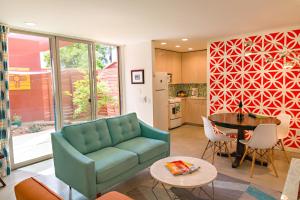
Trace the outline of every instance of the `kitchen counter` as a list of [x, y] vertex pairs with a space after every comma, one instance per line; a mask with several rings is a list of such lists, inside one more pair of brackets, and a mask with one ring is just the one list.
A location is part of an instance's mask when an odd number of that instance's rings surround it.
[[183, 100], [181, 102], [183, 113], [183, 122], [187, 124], [200, 125], [204, 124], [203, 123], [201, 116], [206, 116], [207, 114], [207, 101], [206, 97], [179, 97]]
[[293, 158], [291, 162], [290, 166], [286, 180], [284, 188], [282, 193], [281, 200], [297, 200], [299, 184], [300, 182], [300, 159], [297, 159]]

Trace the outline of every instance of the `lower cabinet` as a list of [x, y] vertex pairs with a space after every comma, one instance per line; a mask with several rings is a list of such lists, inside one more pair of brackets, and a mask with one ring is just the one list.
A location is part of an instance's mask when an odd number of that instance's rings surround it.
[[207, 107], [206, 103], [207, 103], [206, 99], [198, 99], [186, 98], [182, 101], [183, 121], [185, 123], [198, 124], [202, 125], [203, 123], [201, 116], [207, 116]]

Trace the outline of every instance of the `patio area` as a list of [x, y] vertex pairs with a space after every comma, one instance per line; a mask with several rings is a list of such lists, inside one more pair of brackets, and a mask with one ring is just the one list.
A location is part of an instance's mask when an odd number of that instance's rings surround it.
[[50, 154], [52, 154], [51, 139], [51, 133], [55, 131], [54, 129], [48, 129], [50, 130], [46, 130], [29, 134], [14, 136], [12, 138], [14, 149], [13, 147], [14, 161], [16, 164], [43, 156]]

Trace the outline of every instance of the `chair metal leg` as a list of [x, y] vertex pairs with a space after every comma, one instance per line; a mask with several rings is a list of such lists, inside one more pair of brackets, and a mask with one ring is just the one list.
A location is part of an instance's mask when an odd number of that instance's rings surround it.
[[243, 156], [241, 160], [240, 161], [240, 166], [242, 164], [248, 152], [248, 147], [247, 145]]
[[250, 173], [250, 177], [252, 178], [253, 176], [253, 172], [256, 158], [256, 148], [253, 152], [252, 161]]
[[276, 176], [277, 178], [278, 176], [278, 174], [274, 164], [274, 162], [271, 151], [270, 150], [266, 150], [268, 151], [267, 154], [268, 156], [273, 169]]
[[280, 144], [280, 147], [281, 145], [282, 151], [283, 151], [287, 161], [288, 161], [289, 164], [290, 162], [290, 160], [288, 156], [286, 151], [285, 150], [284, 145], [282, 139], [279, 140]]
[[157, 198], [156, 194], [154, 190], [159, 183], [160, 182], [154, 179], [152, 189], [151, 188], [153, 195], [154, 195], [156, 200], [158, 200], [158, 196]]
[[201, 157], [203, 159], [206, 152], [208, 148], [208, 147], [211, 142], [212, 141], [208, 140], [206, 147]]

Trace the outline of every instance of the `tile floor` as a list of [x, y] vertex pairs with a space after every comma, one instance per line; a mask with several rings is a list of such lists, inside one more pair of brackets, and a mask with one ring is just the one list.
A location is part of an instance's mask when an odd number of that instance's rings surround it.
[[[289, 166], [281, 152], [275, 152], [274, 157], [279, 176], [277, 179], [273, 174], [272, 170], [269, 168], [258, 166], [255, 167], [254, 175], [253, 179], [249, 177], [249, 172], [250, 162], [246, 160], [243, 165], [235, 169], [231, 168], [231, 164], [229, 158], [216, 157], [215, 164], [219, 172], [237, 178], [278, 191], [282, 191]], [[33, 176], [40, 180], [66, 199], [68, 199], [69, 191], [67, 186], [56, 178], [54, 174], [53, 162], [52, 160], [48, 160], [13, 171], [11, 175], [4, 179], [8, 185], [4, 188], [0, 189], [0, 200], [15, 200], [13, 189], [14, 185], [24, 179]], [[171, 155], [180, 155], [191, 156], [200, 158], [206, 144], [207, 140], [204, 135], [202, 127], [186, 125], [171, 131]], [[149, 176], [148, 169], [146, 169], [127, 181], [115, 187], [114, 190], [115, 190], [125, 193], [131, 190], [144, 180], [144, 176]], [[73, 190], [72, 195], [72, 199], [86, 199], [77, 192]], [[300, 154], [296, 153], [289, 153], [290, 157], [300, 158]], [[208, 158], [209, 154], [207, 154]]]

